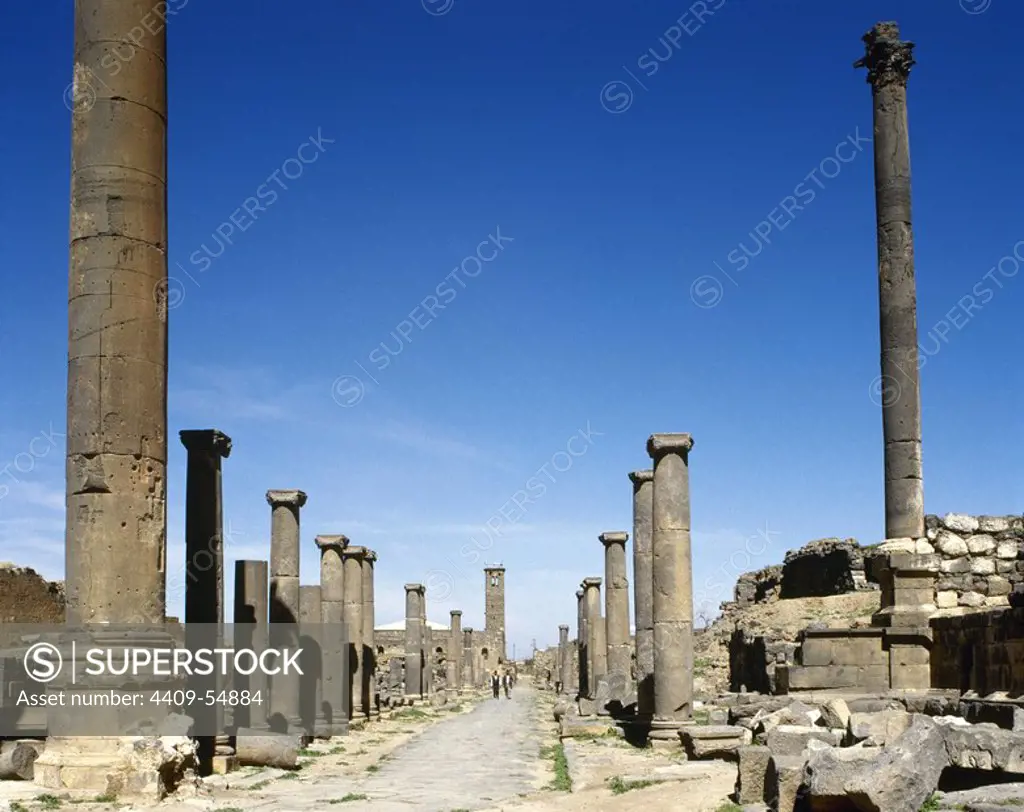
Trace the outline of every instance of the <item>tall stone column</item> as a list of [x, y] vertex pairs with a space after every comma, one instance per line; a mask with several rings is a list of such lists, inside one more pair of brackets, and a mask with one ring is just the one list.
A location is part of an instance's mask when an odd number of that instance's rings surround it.
[[320, 553], [321, 605], [323, 636], [321, 641], [323, 670], [323, 702], [325, 719], [330, 735], [342, 735], [348, 732], [348, 712], [351, 696], [348, 672], [348, 638], [345, 624], [344, 605], [344, 575], [343, 554], [350, 541], [345, 535], [318, 535], [315, 540]]
[[652, 740], [675, 740], [678, 726], [691, 717], [693, 696], [693, 622], [688, 455], [694, 444], [691, 435], [683, 433], [651, 434], [646, 447], [654, 463], [652, 503], [652, 556], [654, 647], [654, 717], [650, 734]]
[[585, 592], [583, 588], [576, 590], [577, 606], [577, 632], [576, 649], [578, 665], [578, 699], [588, 696], [588, 653], [587, 648], [588, 630], [587, 626]]
[[473, 631], [472, 627], [466, 627], [463, 631], [463, 661], [462, 659], [463, 686], [472, 689], [477, 688], [474, 658]]
[[368, 717], [369, 703], [365, 691], [363, 648], [363, 595], [362, 564], [365, 552], [363, 547], [349, 546], [343, 551], [344, 581], [344, 619], [348, 631], [349, 647], [348, 668], [351, 696], [350, 719], [363, 718]]
[[635, 635], [637, 693], [637, 717], [647, 721], [654, 716], [654, 652], [653, 593], [651, 521], [653, 485], [653, 470], [639, 470], [629, 474], [633, 487], [633, 543]]
[[906, 89], [911, 66], [913, 43], [901, 41], [896, 22], [877, 23], [863, 38], [867, 53], [855, 66], [868, 68], [868, 82], [872, 85], [881, 357], [880, 398], [882, 407], [884, 447], [886, 538], [924, 538], [922, 442], [916, 307], [916, 291], [911, 214], [911, 184]]
[[379, 717], [380, 712], [377, 693], [377, 658], [375, 644], [375, 617], [374, 574], [377, 555], [375, 551], [366, 548], [362, 563], [362, 591], [363, 605], [362, 616], [363, 624], [362, 635], [365, 691], [367, 698], [370, 717]]
[[405, 693], [406, 697], [421, 697], [423, 693], [423, 675], [422, 658], [424, 641], [421, 602], [423, 594], [423, 587], [419, 584], [405, 584], [406, 598], [405, 638], [406, 648]]
[[307, 732], [319, 738], [327, 738], [332, 734], [324, 712], [322, 630], [323, 621], [322, 608], [322, 591], [319, 585], [300, 586], [300, 642], [304, 653], [300, 660], [303, 666], [303, 675], [300, 679], [301, 689], [300, 697], [302, 721]]
[[421, 655], [423, 683], [422, 692], [425, 696], [433, 693], [434, 662], [434, 651], [432, 630], [427, 620], [426, 599], [426, 587], [421, 585], [419, 603], [422, 634], [422, 642]]
[[447, 658], [448, 668], [448, 680], [449, 688], [462, 692], [464, 676], [463, 671], [463, 636], [461, 622], [462, 610], [450, 610], [450, 629]]
[[[271, 520], [270, 591], [269, 617], [271, 646], [275, 648], [298, 648], [300, 545], [300, 510], [308, 498], [302, 490], [267, 490], [266, 498], [272, 509]], [[300, 709], [300, 679], [297, 674], [280, 674], [271, 678], [271, 728], [278, 732], [303, 733]]]
[[587, 624], [588, 628], [587, 649], [588, 683], [588, 698], [596, 699], [598, 681], [605, 677], [607, 663], [605, 647], [605, 629], [604, 619], [601, 614], [601, 589], [602, 579], [598, 577], [585, 578], [582, 584], [585, 594]]
[[[236, 649], [249, 648], [263, 651], [268, 645], [268, 565], [266, 561], [254, 560], [236, 560], [235, 565], [235, 580], [233, 618]], [[269, 683], [267, 675], [257, 668], [251, 675], [235, 673], [232, 686], [239, 691], [248, 690], [251, 696], [259, 698], [246, 706], [240, 705], [235, 708], [235, 724], [241, 728], [264, 729], [268, 727]]]
[[629, 693], [628, 687], [631, 677], [631, 652], [629, 610], [629, 597], [625, 547], [629, 537], [626, 532], [604, 532], [599, 537], [605, 552], [605, 613], [607, 670], [611, 699], [622, 702]]
[[564, 624], [559, 626], [559, 670], [560, 694], [569, 694], [571, 690], [570, 685], [572, 677], [572, 672], [571, 655], [569, 641], [569, 626]]

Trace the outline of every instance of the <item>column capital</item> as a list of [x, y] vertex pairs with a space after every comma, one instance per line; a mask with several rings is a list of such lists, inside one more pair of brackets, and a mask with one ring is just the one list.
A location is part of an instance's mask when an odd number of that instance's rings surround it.
[[335, 549], [341, 552], [349, 545], [349, 540], [347, 536], [340, 534], [332, 535], [317, 535], [314, 540], [317, 547], [322, 551], [326, 549]]
[[642, 470], [637, 470], [629, 473], [628, 476], [634, 486], [638, 486], [644, 483], [653, 481], [653, 469], [644, 469]]
[[361, 546], [348, 546], [343, 549], [342, 554], [343, 560], [352, 559], [362, 560], [365, 556], [366, 552], [366, 548]]
[[506, 567], [499, 565], [495, 565], [497, 566], [486, 567], [482, 570], [486, 573], [495, 572], [504, 572]]
[[853, 64], [855, 68], [867, 67], [868, 71], [867, 82], [877, 89], [895, 83], [905, 85], [908, 79], [910, 70], [915, 63], [912, 54], [914, 43], [900, 40], [898, 23], [892, 22], [878, 22], [862, 39], [865, 43], [865, 56]]
[[584, 588], [599, 588], [602, 583], [602, 577], [588, 577], [583, 580], [581, 584]]
[[464, 634], [468, 635], [472, 635], [474, 631], [475, 630], [471, 627], [464, 627], [463, 630]]
[[183, 430], [179, 432], [180, 441], [188, 451], [215, 453], [224, 458], [230, 457], [232, 442], [230, 437], [217, 429], [206, 429], [202, 430]]
[[450, 616], [455, 617], [461, 617], [463, 613], [462, 610], [454, 609], [456, 610], [450, 610]]
[[577, 598], [578, 599], [582, 599], [584, 595], [584, 591], [582, 588], [577, 590], [575, 594]]
[[376, 551], [364, 547], [363, 560], [372, 563], [376, 562], [378, 558]]
[[599, 535], [599, 541], [606, 547], [612, 544], [625, 544], [629, 538], [629, 533], [622, 531], [607, 531]]
[[419, 592], [424, 590], [423, 585], [418, 583], [408, 583], [404, 585], [404, 587], [406, 592]]
[[647, 442], [647, 452], [653, 459], [657, 459], [665, 454], [674, 452], [686, 454], [693, 448], [693, 439], [690, 433], [659, 433], [650, 435]]
[[268, 503], [273, 507], [281, 505], [300, 507], [304, 506], [307, 500], [307, 494], [300, 490], [295, 490], [273, 489], [266, 492], [266, 498]]
[[566, 624], [562, 624], [558, 627], [560, 631], [565, 632], [567, 633], [569, 630], [569, 626]]

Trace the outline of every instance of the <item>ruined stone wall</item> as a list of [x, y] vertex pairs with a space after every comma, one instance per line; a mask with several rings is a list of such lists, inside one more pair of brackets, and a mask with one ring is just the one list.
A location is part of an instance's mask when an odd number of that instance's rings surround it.
[[32, 569], [17, 567], [8, 563], [0, 563], [0, 623], [60, 624], [65, 620], [65, 601], [64, 586], [62, 582], [48, 582]]
[[786, 599], [838, 595], [872, 587], [867, 580], [863, 550], [855, 539], [826, 538], [814, 541], [797, 550], [787, 551], [782, 568], [779, 598]]
[[936, 589], [936, 604], [942, 615], [962, 614], [986, 608], [1009, 605], [1007, 598], [1016, 583], [1024, 583], [1024, 519], [1020, 516], [972, 516], [961, 514], [948, 514], [944, 517], [926, 516], [927, 538], [940, 558], [940, 574]]
[[933, 638], [930, 662], [932, 687], [976, 691], [981, 697], [996, 692], [1008, 692], [1012, 697], [1024, 694], [1024, 608], [1007, 608], [974, 613], [961, 616], [934, 617], [930, 622]]

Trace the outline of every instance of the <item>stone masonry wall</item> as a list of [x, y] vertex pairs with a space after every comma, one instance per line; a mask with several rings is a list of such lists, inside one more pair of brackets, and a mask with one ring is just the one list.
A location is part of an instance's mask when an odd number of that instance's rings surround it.
[[997, 692], [1006, 692], [1013, 696], [1020, 696], [1024, 691], [1024, 609], [1008, 608], [976, 613], [964, 616], [935, 617], [930, 622], [933, 634], [933, 640], [930, 661], [932, 687], [976, 691], [981, 697]]
[[0, 563], [0, 623], [63, 623], [65, 618], [65, 600], [63, 582], [49, 582], [30, 568], [17, 567], [8, 563]]
[[940, 558], [940, 574], [936, 589], [936, 604], [942, 615], [962, 614], [982, 609], [1008, 605], [1008, 596], [1016, 583], [1024, 583], [1024, 518], [1015, 515], [999, 517], [948, 514], [944, 517], [926, 516], [927, 538]]

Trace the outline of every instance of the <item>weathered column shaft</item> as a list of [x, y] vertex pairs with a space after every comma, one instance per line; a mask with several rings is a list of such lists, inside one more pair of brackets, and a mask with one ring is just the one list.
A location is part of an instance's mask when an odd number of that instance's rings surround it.
[[586, 610], [586, 618], [588, 630], [587, 649], [588, 691], [588, 697], [592, 699], [596, 696], [597, 681], [606, 675], [606, 661], [604, 619], [601, 614], [601, 589], [602, 579], [597, 577], [583, 579], [583, 587], [585, 592]]
[[693, 443], [689, 434], [655, 434], [648, 439], [648, 451], [654, 461], [652, 504], [652, 554], [654, 647], [654, 723], [670, 727], [691, 717], [693, 695], [693, 622], [688, 455]]
[[422, 586], [418, 584], [406, 584], [406, 607], [405, 630], [406, 654], [405, 685], [405, 696], [422, 696], [423, 690], [423, 648], [424, 642], [422, 612], [421, 606]]
[[576, 591], [577, 605], [577, 628], [576, 651], [578, 667], [578, 697], [588, 696], [587, 645], [587, 634], [585, 592], [582, 588]]
[[605, 551], [605, 612], [607, 672], [614, 682], [613, 699], [623, 699], [628, 692], [627, 686], [631, 677], [631, 655], [629, 609], [629, 592], [625, 549], [628, 538], [627, 532], [606, 532], [599, 537]]
[[572, 670], [571, 655], [569, 641], [569, 625], [559, 625], [559, 671], [560, 693], [566, 694], [571, 691], [570, 685], [572, 677]]
[[375, 616], [374, 575], [377, 556], [375, 551], [367, 549], [362, 562], [362, 590], [363, 606], [362, 615], [363, 625], [362, 634], [365, 690], [367, 707], [371, 716], [380, 715], [377, 699], [377, 658], [375, 646]]
[[224, 591], [222, 474], [221, 461], [230, 455], [231, 439], [217, 430], [180, 431], [179, 436], [188, 453], [187, 467], [185, 540], [186, 554], [185, 579], [185, 624], [220, 624], [224, 622], [223, 599]]
[[637, 695], [637, 716], [650, 719], [654, 711], [654, 646], [651, 520], [653, 485], [653, 470], [641, 470], [629, 474], [633, 487], [633, 542], [635, 637]]
[[[167, 312], [155, 298], [167, 285], [166, 25], [144, 30], [138, 23], [153, 9], [150, 0], [78, 0], [75, 5], [74, 80], [72, 107], [66, 476], [66, 612], [68, 623], [163, 623], [165, 614], [167, 407]], [[134, 56], [115, 73], [105, 67], [116, 44], [130, 41]]]
[[476, 678], [474, 662], [473, 629], [468, 627], [463, 630], [463, 685], [472, 689], [476, 687]]
[[461, 610], [450, 610], [450, 633], [449, 637], [447, 659], [449, 666], [449, 687], [461, 691], [464, 683], [463, 665], [464, 661], [463, 646], [463, 635], [461, 622], [462, 614]]
[[348, 639], [345, 625], [344, 606], [344, 575], [343, 554], [350, 541], [345, 535], [317, 536], [315, 540], [320, 552], [321, 608], [323, 627], [323, 637], [321, 641], [323, 670], [323, 693], [325, 721], [331, 734], [338, 735], [347, 731], [350, 700], [348, 661]]
[[906, 88], [911, 66], [913, 43], [901, 41], [896, 23], [878, 23], [864, 38], [866, 53], [856, 66], [868, 68], [868, 82], [872, 85], [881, 357], [880, 397], [883, 416], [886, 538], [922, 538], [925, 534], [924, 519], [921, 415], [919, 379], [915, 273], [911, 213], [911, 183]]
[[344, 594], [343, 599], [345, 624], [348, 631], [349, 668], [351, 700], [350, 719], [357, 716], [366, 717], [369, 713], [368, 698], [365, 694], [363, 631], [363, 586], [362, 563], [365, 552], [365, 548], [348, 546], [343, 553], [344, 579]]
[[[269, 490], [265, 496], [272, 508], [271, 525], [270, 588], [269, 616], [271, 645], [275, 647], [295, 649], [298, 645], [300, 539], [300, 524], [299, 513], [307, 498], [305, 493], [299, 490]], [[274, 676], [271, 682], [271, 726], [276, 729], [287, 725], [288, 730], [301, 731], [300, 686], [299, 674], [282, 674]]]
[[322, 648], [321, 633], [323, 620], [321, 587], [317, 585], [300, 586], [300, 641], [303, 651], [301, 660], [304, 672], [301, 678], [300, 709], [304, 727], [310, 735], [327, 736], [331, 733], [323, 712]]
[[[249, 648], [260, 650], [268, 646], [268, 600], [269, 586], [267, 561], [253, 560], [236, 560], [233, 617], [236, 649]], [[260, 729], [267, 727], [267, 710], [270, 700], [267, 675], [257, 668], [251, 675], [233, 674], [233, 689], [250, 691], [250, 697], [259, 694], [259, 699], [246, 706], [240, 705], [233, 710], [236, 726]]]

